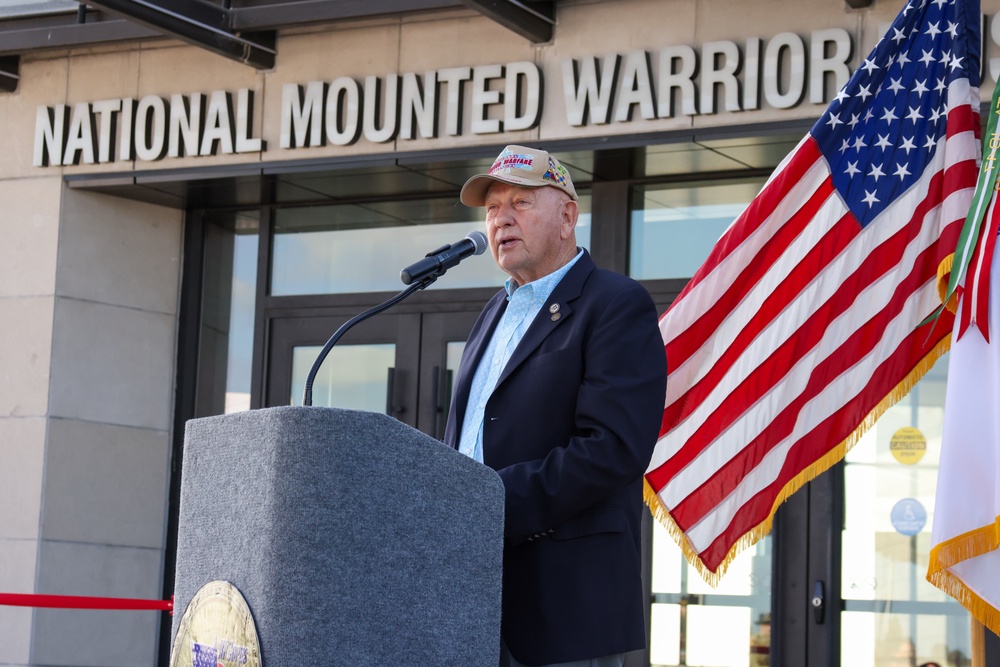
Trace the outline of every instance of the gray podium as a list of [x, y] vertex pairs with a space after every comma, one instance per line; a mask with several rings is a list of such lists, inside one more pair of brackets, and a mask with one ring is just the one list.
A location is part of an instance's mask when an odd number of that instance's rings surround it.
[[217, 579], [233, 583], [245, 598], [255, 622], [264, 667], [300, 667], [304, 665], [496, 667], [499, 659], [503, 512], [503, 486], [496, 473], [387, 415], [359, 411], [312, 407], [278, 407], [194, 420], [186, 426], [179, 524], [172, 637], [190, 600], [202, 586]]

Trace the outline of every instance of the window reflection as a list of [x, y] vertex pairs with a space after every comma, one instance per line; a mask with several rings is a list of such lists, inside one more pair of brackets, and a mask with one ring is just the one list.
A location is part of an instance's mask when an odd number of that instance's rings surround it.
[[203, 281], [198, 383], [196, 395], [196, 416], [208, 416], [250, 409], [251, 376], [258, 247], [258, 215], [256, 210], [232, 213], [215, 212], [205, 223], [205, 258], [203, 268]]
[[[684, 559], [680, 549], [662, 526], [654, 522], [653, 541], [650, 659], [652, 667], [683, 665], [716, 665], [728, 667], [765, 667], [770, 664], [771, 599], [771, 537], [767, 536], [742, 553], [732, 562], [717, 588], [711, 588]], [[719, 628], [725, 628], [726, 641], [719, 642]]]
[[76, 12], [80, 5], [76, 0], [0, 0], [0, 17], [9, 17], [37, 15], [60, 12]]
[[943, 419], [947, 358], [946, 354], [904, 399], [888, 409], [845, 458], [845, 525], [842, 536], [842, 594], [845, 610], [842, 616], [842, 665], [854, 667], [893, 665], [912, 667], [929, 662], [958, 667], [970, 664], [970, 636], [969, 615], [957, 602], [926, 581]]
[[[382, 344], [349, 344], [332, 348], [316, 375], [313, 384], [313, 405], [385, 413], [390, 369], [395, 366], [396, 346], [390, 343]], [[305, 384], [311, 369], [323, 346], [297, 346], [293, 349], [290, 405], [302, 405]]]
[[[271, 294], [277, 296], [308, 294], [334, 294], [400, 290], [404, 288], [399, 276], [399, 271], [437, 248], [459, 240], [484, 226], [482, 209], [469, 209], [451, 199], [431, 199], [427, 200], [280, 209], [276, 214], [271, 283]], [[496, 287], [503, 284], [507, 277], [488, 256], [468, 260], [453, 269], [430, 288]], [[581, 246], [590, 247], [590, 198], [581, 195], [577, 239]]]
[[741, 180], [710, 184], [675, 184], [637, 187], [633, 194], [634, 208], [631, 221], [630, 250], [630, 276], [639, 280], [691, 277], [705, 260], [713, 246], [725, 230], [757, 194], [764, 183], [764, 179], [741, 179]]

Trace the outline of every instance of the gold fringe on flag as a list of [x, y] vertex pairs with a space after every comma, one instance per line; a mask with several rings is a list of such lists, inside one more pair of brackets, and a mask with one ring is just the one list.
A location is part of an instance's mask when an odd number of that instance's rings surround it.
[[944, 307], [954, 314], [957, 314], [958, 310], [959, 292], [957, 291], [945, 304], [945, 298], [947, 294], [948, 284], [954, 261], [954, 253], [951, 253], [943, 259], [939, 265], [937, 273], [937, 284], [939, 293], [939, 297], [944, 304]]
[[962, 534], [940, 543], [932, 548], [930, 552], [927, 579], [930, 583], [958, 601], [976, 619], [996, 634], [1000, 634], [1000, 611], [983, 600], [960, 579], [948, 569], [957, 563], [986, 554], [1000, 547], [1000, 516], [993, 523]]
[[[773, 524], [774, 515], [780, 505], [803, 486], [839, 462], [877, 421], [885, 411], [909, 393], [913, 387], [933, 366], [938, 359], [950, 349], [951, 337], [947, 335], [933, 347], [914, 367], [868, 414], [849, 436], [819, 459], [807, 467], [786, 484], [779, 493], [766, 519], [742, 536], [734, 545], [715, 571], [710, 570], [700, 559], [695, 549], [647, 480], [644, 480], [644, 499], [654, 518], [662, 524], [681, 549], [687, 561], [711, 587], [716, 588], [731, 563], [740, 553], [754, 544], [769, 533]], [[997, 633], [997, 628], [986, 624]]]

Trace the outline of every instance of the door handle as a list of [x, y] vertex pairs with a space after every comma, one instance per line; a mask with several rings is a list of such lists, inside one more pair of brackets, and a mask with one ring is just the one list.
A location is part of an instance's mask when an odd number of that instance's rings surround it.
[[448, 411], [450, 407], [451, 383], [452, 370], [438, 366], [433, 366], [433, 379], [432, 394], [434, 398], [434, 435], [438, 440], [443, 438]]
[[815, 583], [813, 593], [811, 600], [811, 606], [813, 607], [814, 619], [817, 624], [824, 624], [825, 600], [825, 586], [823, 580], [817, 580]]
[[399, 405], [395, 403], [395, 368], [390, 366], [387, 370], [386, 414], [393, 416], [404, 413], [406, 409], [404, 405]]

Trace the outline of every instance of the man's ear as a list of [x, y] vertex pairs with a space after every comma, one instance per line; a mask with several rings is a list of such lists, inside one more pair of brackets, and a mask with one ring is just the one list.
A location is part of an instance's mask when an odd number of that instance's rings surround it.
[[560, 208], [561, 224], [561, 239], [570, 239], [575, 233], [575, 227], [578, 220], [579, 212], [578, 202], [570, 199], [563, 202]]

